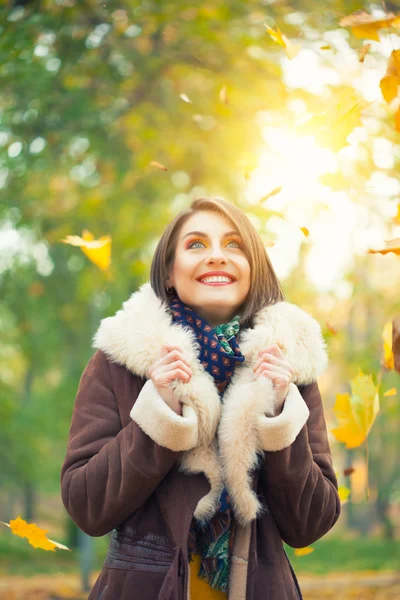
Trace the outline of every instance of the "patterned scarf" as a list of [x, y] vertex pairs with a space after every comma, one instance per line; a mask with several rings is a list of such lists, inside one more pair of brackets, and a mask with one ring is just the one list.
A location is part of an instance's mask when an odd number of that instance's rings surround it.
[[[172, 321], [191, 328], [195, 334], [200, 346], [199, 358], [205, 370], [213, 376], [221, 401], [230, 382], [236, 364], [243, 362], [245, 358], [241, 353], [236, 337], [239, 332], [240, 315], [236, 315], [230, 322], [212, 328], [200, 315], [182, 302], [175, 293], [170, 303], [173, 316]], [[233, 547], [235, 530], [235, 523], [232, 510], [226, 488], [224, 488], [221, 494], [217, 512], [207, 524], [201, 524], [193, 517], [189, 534], [189, 562], [192, 552], [201, 554], [201, 565], [198, 576], [207, 580], [211, 587], [227, 593], [228, 589], [230, 559]]]

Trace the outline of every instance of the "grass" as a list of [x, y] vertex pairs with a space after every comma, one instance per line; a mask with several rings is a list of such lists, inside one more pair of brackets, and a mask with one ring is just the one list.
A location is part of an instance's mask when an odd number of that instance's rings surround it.
[[[390, 542], [379, 538], [368, 538], [346, 539], [331, 536], [327, 539], [322, 539], [312, 545], [314, 552], [305, 556], [299, 557], [294, 556], [294, 550], [285, 544], [285, 549], [296, 573], [323, 575], [336, 572], [347, 573], [361, 571], [398, 571], [400, 562], [400, 540]], [[79, 570], [79, 552], [75, 548], [70, 552], [58, 549], [54, 552], [33, 548], [26, 539], [15, 536], [5, 530], [0, 537], [0, 578], [6, 575], [23, 575], [27, 577], [37, 574], [73, 573]], [[99, 538], [93, 538], [93, 547], [94, 557], [92, 571], [99, 571], [102, 567], [107, 550], [109, 539], [108, 535]]]

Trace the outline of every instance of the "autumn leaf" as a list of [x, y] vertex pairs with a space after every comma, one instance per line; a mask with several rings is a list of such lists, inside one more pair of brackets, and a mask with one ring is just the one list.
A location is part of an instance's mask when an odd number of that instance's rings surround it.
[[397, 206], [397, 213], [393, 218], [393, 223], [397, 225], [400, 225], [400, 202]]
[[150, 165], [160, 169], [166, 171], [169, 169], [162, 164], [157, 161], [152, 161], [151, 160]]
[[297, 44], [292, 44], [285, 35], [283, 35], [278, 26], [276, 31], [270, 27], [266, 23], [265, 25], [266, 29], [270, 36], [273, 41], [282, 46], [288, 58], [291, 59], [295, 57], [299, 53], [301, 46]]
[[394, 356], [392, 350], [392, 321], [387, 321], [384, 326], [382, 335], [383, 341], [383, 358], [381, 362], [382, 366], [387, 369], [390, 370], [394, 369]]
[[337, 331], [333, 326], [332, 327], [328, 321], [326, 321], [326, 325], [330, 333], [334, 334], [332, 335], [337, 335]]
[[97, 266], [105, 272], [109, 269], [111, 258], [111, 238], [109, 235], [103, 236], [96, 240], [91, 232], [85, 229], [83, 232], [81, 237], [74, 235], [69, 235], [64, 239], [61, 242], [72, 245], [81, 247], [82, 252]]
[[349, 15], [344, 17], [339, 21], [339, 25], [343, 27], [350, 27], [354, 36], [359, 39], [362, 38], [367, 38], [376, 41], [380, 41], [378, 30], [391, 27], [397, 27], [400, 23], [400, 17], [390, 12], [384, 19], [380, 18], [376, 18], [363, 10], [359, 10]]
[[331, 46], [329, 45], [324, 45], [319, 48], [322, 50], [330, 50], [331, 48]]
[[345, 486], [338, 486], [338, 492], [339, 498], [342, 504], [346, 503], [350, 494], [350, 489]]
[[301, 230], [305, 236], [306, 237], [307, 237], [311, 234], [309, 234], [309, 230], [306, 227], [302, 227], [300, 228]]
[[397, 394], [397, 392], [396, 388], [390, 388], [390, 389], [386, 391], [383, 395], [386, 397], [388, 397], [393, 396]]
[[386, 247], [382, 249], [377, 250], [373, 250], [373, 249], [368, 250], [368, 253], [375, 253], [386, 254], [392, 252], [397, 255], [400, 255], [400, 238], [396, 238], [392, 240], [385, 240]]
[[332, 429], [332, 432], [338, 441], [345, 443], [347, 448], [354, 448], [360, 446], [367, 437], [372, 426], [379, 411], [379, 386], [375, 386], [371, 375], [364, 375], [360, 369], [358, 375], [350, 382], [352, 393], [337, 394], [335, 404], [333, 409], [339, 424], [337, 428]]
[[360, 48], [359, 53], [359, 62], [363, 63], [366, 55], [369, 51], [371, 47], [371, 45], [372, 44], [368, 43], [366, 44]]
[[355, 472], [355, 468], [353, 467], [347, 467], [349, 468], [345, 468], [343, 471], [344, 476], [348, 476]]
[[187, 103], [191, 103], [191, 101], [186, 94], [182, 93], [181, 95], [180, 93], [180, 98], [183, 100]]
[[50, 550], [55, 551], [55, 547], [70, 551], [69, 547], [49, 539], [45, 535], [48, 530], [43, 530], [33, 523], [29, 524], [18, 516], [17, 519], [11, 520], [9, 524], [2, 521], [0, 523], [10, 528], [13, 533], [18, 536], [27, 538], [29, 543], [35, 548], [40, 548], [46, 550]]
[[392, 102], [398, 95], [398, 88], [400, 84], [400, 50], [393, 50], [389, 58], [387, 67], [385, 75], [380, 81], [380, 88], [385, 101], [388, 103]]
[[228, 103], [227, 89], [226, 86], [223, 86], [220, 91], [219, 93], [219, 97], [221, 102], [227, 105]]
[[307, 121], [298, 127], [300, 135], [314, 135], [321, 139], [319, 146], [327, 146], [336, 152], [347, 145], [347, 138], [354, 128], [361, 125], [361, 112], [367, 104], [363, 101], [358, 99], [356, 93], [353, 89], [345, 88], [345, 89], [335, 93], [328, 105], [323, 107], [320, 113], [315, 114]]
[[281, 192], [282, 188], [282, 186], [278, 186], [270, 191], [269, 193], [265, 195], [260, 199], [260, 203], [262, 203], [264, 202], [275, 195]]
[[309, 546], [308, 547], [300, 548], [296, 548], [294, 551], [294, 555], [299, 557], [308, 555], [314, 551], [314, 548], [313, 548]]

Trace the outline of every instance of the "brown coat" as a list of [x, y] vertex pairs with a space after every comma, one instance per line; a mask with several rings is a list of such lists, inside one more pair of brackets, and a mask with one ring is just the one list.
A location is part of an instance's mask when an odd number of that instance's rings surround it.
[[[302, 597], [295, 576], [283, 547], [282, 540], [293, 547], [304, 547], [316, 541], [331, 529], [339, 517], [340, 505], [320, 393], [316, 379], [327, 366], [327, 355], [319, 324], [307, 313], [292, 303], [281, 302], [263, 309], [257, 315], [254, 328], [240, 333], [238, 340], [246, 361], [237, 367], [221, 404], [213, 379], [202, 367], [197, 357], [198, 346], [192, 332], [172, 323], [168, 310], [156, 297], [147, 282], [123, 306], [114, 316], [103, 320], [94, 338], [95, 352], [81, 377], [73, 411], [66, 455], [61, 471], [61, 496], [67, 512], [81, 529], [91, 536], [112, 535], [103, 568], [87, 600], [190, 600], [190, 572], [188, 560], [188, 535], [192, 517], [209, 518], [215, 513], [221, 489], [226, 484], [239, 528], [231, 563], [229, 600], [295, 600]], [[194, 374], [189, 383], [174, 382], [175, 392], [184, 404], [182, 417], [167, 406], [145, 375], [162, 344], [183, 344]], [[297, 373], [281, 413], [276, 413], [272, 383], [266, 377], [256, 381], [251, 368], [259, 350], [271, 343], [278, 343]]]

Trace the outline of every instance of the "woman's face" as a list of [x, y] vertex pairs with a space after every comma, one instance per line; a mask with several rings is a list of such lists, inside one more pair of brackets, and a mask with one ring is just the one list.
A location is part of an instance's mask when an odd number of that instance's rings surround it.
[[[239, 308], [245, 300], [250, 288], [250, 266], [244, 251], [245, 241], [241, 239], [239, 233], [231, 233], [236, 229], [233, 223], [224, 216], [213, 211], [197, 211], [184, 223], [178, 235], [173, 266], [169, 274], [168, 287], [174, 287], [181, 301], [189, 306], [207, 321], [212, 327], [227, 322], [237, 314]], [[198, 278], [203, 278], [208, 273], [214, 271], [224, 272], [234, 280], [229, 282], [201, 282]]]

